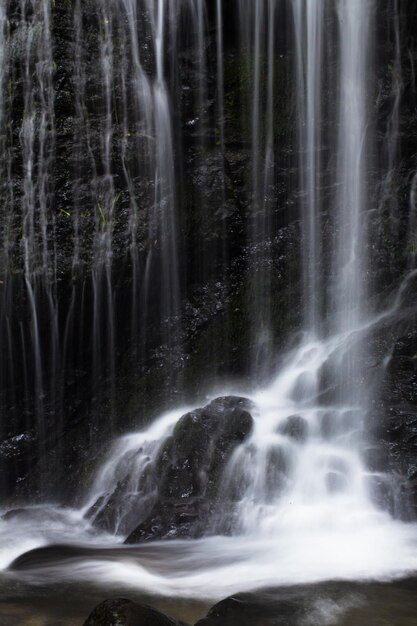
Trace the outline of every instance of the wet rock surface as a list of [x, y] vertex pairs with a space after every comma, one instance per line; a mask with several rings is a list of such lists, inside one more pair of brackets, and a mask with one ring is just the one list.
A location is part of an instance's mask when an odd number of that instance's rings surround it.
[[278, 600], [263, 598], [254, 594], [237, 594], [237, 595], [226, 599], [214, 606], [209, 612], [206, 618], [197, 622], [196, 626], [251, 626], [255, 624], [259, 626], [297, 626], [302, 618], [306, 614], [306, 610], [299, 601], [287, 600]]
[[379, 402], [372, 412], [370, 420], [370, 435], [376, 445], [367, 450], [365, 458], [371, 470], [376, 472], [389, 471], [392, 476], [375, 478], [377, 498], [389, 503], [389, 508], [396, 514], [405, 519], [415, 519], [417, 515], [417, 331], [412, 324], [407, 333], [394, 340], [390, 356], [386, 359], [382, 368]]
[[308, 435], [308, 425], [307, 421], [303, 418], [299, 416], [293, 415], [288, 418], [280, 430], [281, 433], [287, 436], [296, 441], [302, 442], [306, 440]]
[[4, 496], [9, 497], [13, 492], [15, 488], [15, 481], [18, 484], [26, 479], [31, 462], [36, 455], [38, 443], [36, 435], [34, 431], [26, 431], [6, 439], [0, 442], [0, 472], [3, 478], [0, 488], [0, 493]]
[[122, 598], [113, 600], [106, 600], [97, 607], [93, 611], [85, 622], [83, 626], [179, 626], [180, 623], [170, 618], [164, 614], [148, 606], [139, 604]]
[[198, 537], [210, 528], [209, 521], [216, 508], [216, 497], [222, 473], [234, 450], [250, 436], [253, 426], [253, 419], [249, 411], [253, 408], [252, 403], [245, 398], [229, 396], [216, 399], [205, 407], [186, 414], [178, 422], [171, 437], [166, 440], [159, 453], [155, 466], [158, 494], [155, 504], [147, 518], [128, 536], [125, 543], [134, 543], [159, 538]]

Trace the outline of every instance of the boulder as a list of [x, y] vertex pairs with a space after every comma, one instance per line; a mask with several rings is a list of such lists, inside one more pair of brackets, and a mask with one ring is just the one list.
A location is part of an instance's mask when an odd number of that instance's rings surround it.
[[197, 622], [195, 626], [296, 626], [305, 620], [306, 612], [303, 602], [300, 598], [273, 598], [252, 593], [243, 593], [225, 599], [212, 607], [205, 618]]
[[88, 617], [83, 626], [179, 626], [179, 622], [148, 606], [139, 604], [124, 598], [107, 600], [98, 605]]
[[283, 434], [299, 442], [303, 442], [307, 439], [308, 435], [309, 426], [306, 420], [300, 416], [296, 415], [289, 416], [279, 430]]
[[250, 593], [240, 593], [221, 601], [211, 608], [207, 616], [196, 623], [195, 626], [326, 626], [346, 625], [363, 626], [392, 626], [400, 624], [414, 624], [415, 606], [415, 598], [417, 583], [415, 577], [396, 581], [382, 582], [366, 582], [332, 581], [313, 584], [306, 584], [266, 589]]
[[156, 459], [154, 471], [157, 477], [158, 493], [154, 506], [149, 514], [126, 539], [126, 543], [135, 543], [151, 539], [200, 536], [208, 531], [208, 523], [216, 509], [216, 498], [223, 470], [230, 459], [234, 450], [248, 438], [253, 429], [253, 419], [249, 411], [253, 404], [247, 399], [233, 396], [229, 396], [216, 399], [205, 407], [185, 414], [178, 422], [171, 436], [165, 440]]

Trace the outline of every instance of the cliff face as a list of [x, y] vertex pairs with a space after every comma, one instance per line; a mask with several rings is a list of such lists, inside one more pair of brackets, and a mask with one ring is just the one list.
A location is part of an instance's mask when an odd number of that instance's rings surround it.
[[[44, 2], [3, 2], [0, 23], [3, 36], [0, 58], [1, 206], [0, 402], [2, 411], [0, 465], [9, 478], [3, 487], [6, 496], [67, 493], [70, 498], [101, 447], [112, 436], [149, 421], [158, 411], [230, 379], [251, 381], [273, 375], [280, 355], [301, 325], [301, 205], [294, 39], [290, 4], [282, 1], [272, 13], [268, 2], [260, 18], [238, 12], [238, 2], [225, 2], [220, 15], [214, 3], [197, 0], [193, 11], [182, 2], [167, 3], [163, 27], [147, 2], [124, 2], [122, 7], [103, 0]], [[374, 301], [385, 307], [414, 263], [417, 136], [415, 65], [417, 58], [413, 21], [417, 12], [415, 2], [392, 2], [378, 12], [375, 54], [377, 73], [369, 87], [371, 123], [375, 130], [374, 170], [366, 173], [373, 201], [369, 209], [368, 270]], [[384, 390], [378, 394], [377, 420], [402, 421], [402, 413], [391, 407], [406, 405], [411, 416], [417, 403], [413, 343], [416, 332], [410, 281], [404, 290], [403, 315], [389, 320], [372, 338], [375, 363], [370, 363], [372, 383]], [[330, 190], [325, 190], [323, 207], [324, 243], [332, 238]], [[394, 470], [413, 477], [408, 465], [402, 468], [391, 434], [384, 433]], [[323, 153], [334, 129], [323, 119]], [[407, 359], [406, 376], [396, 365], [398, 355]], [[413, 436], [400, 441], [412, 454]], [[406, 358], [397, 346], [407, 338]], [[273, 118], [268, 118], [268, 97], [273, 101]], [[390, 368], [384, 359], [395, 344]], [[335, 54], [329, 42], [328, 58]]]

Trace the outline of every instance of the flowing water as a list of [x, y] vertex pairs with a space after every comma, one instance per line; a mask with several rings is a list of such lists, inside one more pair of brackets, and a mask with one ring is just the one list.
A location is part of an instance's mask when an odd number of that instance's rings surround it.
[[[403, 289], [385, 309], [373, 311], [372, 285], [368, 284], [371, 192], [369, 182], [377, 169], [373, 116], [377, 2], [372, 0], [291, 0], [239, 0], [236, 5], [240, 51], [247, 79], [242, 97], [251, 122], [245, 129], [250, 152], [252, 216], [246, 234], [248, 247], [254, 247], [257, 271], [250, 277], [254, 382], [248, 389], [223, 388], [222, 394], [237, 392], [253, 400], [254, 429], [250, 439], [236, 449], [221, 478], [221, 501], [230, 505], [218, 509], [210, 536], [191, 541], [156, 542], [138, 547], [120, 545], [135, 526], [138, 509], [147, 509], [155, 496], [154, 465], [162, 446], [186, 408], [169, 412], [144, 429], [116, 440], [77, 510], [42, 505], [18, 511], [0, 520], [2, 579], [7, 590], [17, 581], [29, 587], [88, 582], [107, 590], [119, 587], [167, 597], [217, 599], [239, 591], [332, 579], [359, 580], [404, 577], [417, 570], [417, 525], [394, 518], [397, 511], [387, 507], [380, 493], [390, 491], [392, 501], [400, 500], [394, 476], [369, 470], [364, 459], [369, 448], [365, 419], [377, 392], [366, 375], [368, 335], [385, 319], [394, 317], [401, 309]], [[73, 16], [74, 47], [73, 78], [77, 86], [73, 123], [75, 180], [60, 211], [70, 234], [72, 288], [65, 312], [58, 305], [56, 267], [60, 252], [53, 247], [58, 214], [49, 211], [53, 196], [49, 172], [56, 148], [50, 3], [21, 1], [19, 19], [11, 40], [5, 2], [0, 2], [0, 140], [4, 156], [0, 168], [5, 207], [1, 262], [3, 298], [0, 310], [1, 345], [10, 367], [1, 377], [2, 395], [15, 393], [17, 375], [24, 378], [26, 404], [35, 396], [39, 447], [45, 445], [51, 412], [59, 416], [64, 402], [59, 390], [67, 369], [91, 367], [94, 380], [107, 379], [110, 401], [115, 395], [118, 297], [126, 308], [130, 336], [145, 350], [147, 325], [156, 317], [163, 323], [166, 343], [172, 349], [180, 342], [183, 238], [181, 139], [177, 124], [183, 104], [177, 93], [191, 91], [186, 114], [194, 135], [197, 168], [204, 153], [208, 127], [214, 114], [219, 149], [224, 157], [226, 128], [224, 2], [217, 0], [214, 7], [217, 32], [214, 51], [207, 50], [208, 5], [202, 0], [95, 0], [98, 57], [91, 63], [81, 0], [75, 1]], [[298, 164], [296, 168], [302, 240], [302, 332], [272, 380], [272, 324], [269, 239], [273, 236], [277, 149], [274, 99], [277, 89], [278, 21], [290, 15]], [[7, 133], [8, 114], [6, 79], [17, 54], [25, 69], [20, 133], [23, 191], [16, 200], [11, 171], [13, 142]], [[397, 2], [393, 2], [395, 45], [392, 109], [386, 133], [386, 175], [381, 185], [383, 205], [391, 189], [395, 164], [401, 88], [400, 39]], [[119, 238], [127, 248], [131, 287], [127, 299], [119, 294], [113, 263], [114, 247]], [[7, 238], [19, 207], [22, 217], [22, 281], [11, 279], [15, 243]], [[72, 544], [69, 554], [62, 549], [8, 571], [14, 559], [31, 549], [56, 544]], [[195, 53], [187, 85], [181, 84], [179, 39], [185, 32]], [[120, 497], [108, 532], [99, 531], [91, 522], [107, 505], [117, 485]], [[204, 79], [210, 54], [214, 56], [216, 101], [213, 109]], [[213, 272], [202, 248], [197, 255], [198, 275], [208, 277]], [[26, 315], [17, 320], [12, 317], [13, 305], [24, 290]], [[100, 77], [95, 117], [90, 84], [92, 67]], [[409, 239], [413, 238], [416, 181], [412, 185]], [[214, 246], [217, 262], [227, 268], [228, 249]], [[202, 233], [210, 226], [210, 208], [202, 203]], [[226, 164], [221, 158], [222, 198], [226, 197]], [[115, 159], [121, 161], [122, 184], [114, 172]], [[82, 354], [83, 341], [88, 341], [89, 357]], [[94, 214], [84, 214], [87, 198]], [[296, 423], [297, 438], [288, 428]], [[118, 205], [124, 206], [121, 226]], [[201, 186], [210, 184], [201, 173]]]

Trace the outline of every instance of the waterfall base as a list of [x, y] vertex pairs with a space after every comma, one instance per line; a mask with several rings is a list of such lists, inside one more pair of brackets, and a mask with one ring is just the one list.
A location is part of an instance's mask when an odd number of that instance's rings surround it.
[[[378, 572], [370, 564], [375, 552], [381, 549], [380, 540], [390, 537], [366, 537], [367, 551], [361, 540], [352, 552], [352, 537], [335, 551], [336, 537], [333, 546], [319, 542], [315, 556], [306, 554], [302, 563], [298, 560], [291, 569], [284, 546], [257, 545], [257, 558], [253, 542], [213, 539], [202, 542], [175, 542], [143, 545], [139, 548], [113, 547], [50, 547], [27, 554], [13, 567], [1, 574], [1, 588], [0, 609], [3, 621], [9, 626], [19, 626], [37, 621], [44, 626], [81, 626], [94, 607], [106, 598], [123, 597], [153, 606], [176, 619], [201, 626], [269, 626], [282, 623], [288, 626], [364, 626], [384, 624], [388, 626], [415, 626], [416, 578], [400, 578], [406, 573], [399, 568], [395, 571], [395, 561], [400, 562], [408, 549], [408, 562], [417, 560], [417, 530], [396, 528], [397, 540], [402, 532], [402, 546], [391, 540], [384, 544], [385, 563]], [[302, 565], [306, 576], [324, 577], [341, 571], [350, 558], [352, 579], [357, 574], [362, 580], [293, 584], [287, 579], [283, 587], [271, 573], [273, 563], [275, 572], [280, 569], [283, 578]], [[212, 603], [229, 594], [253, 588], [263, 590], [237, 594], [213, 607], [204, 619]], [[299, 544], [300, 553], [316, 542], [312, 539], [310, 546]], [[334, 566], [333, 573], [326, 569], [331, 559]], [[383, 579], [379, 582], [369, 582], [374, 576]], [[356, 572], [352, 565], [356, 559]]]

